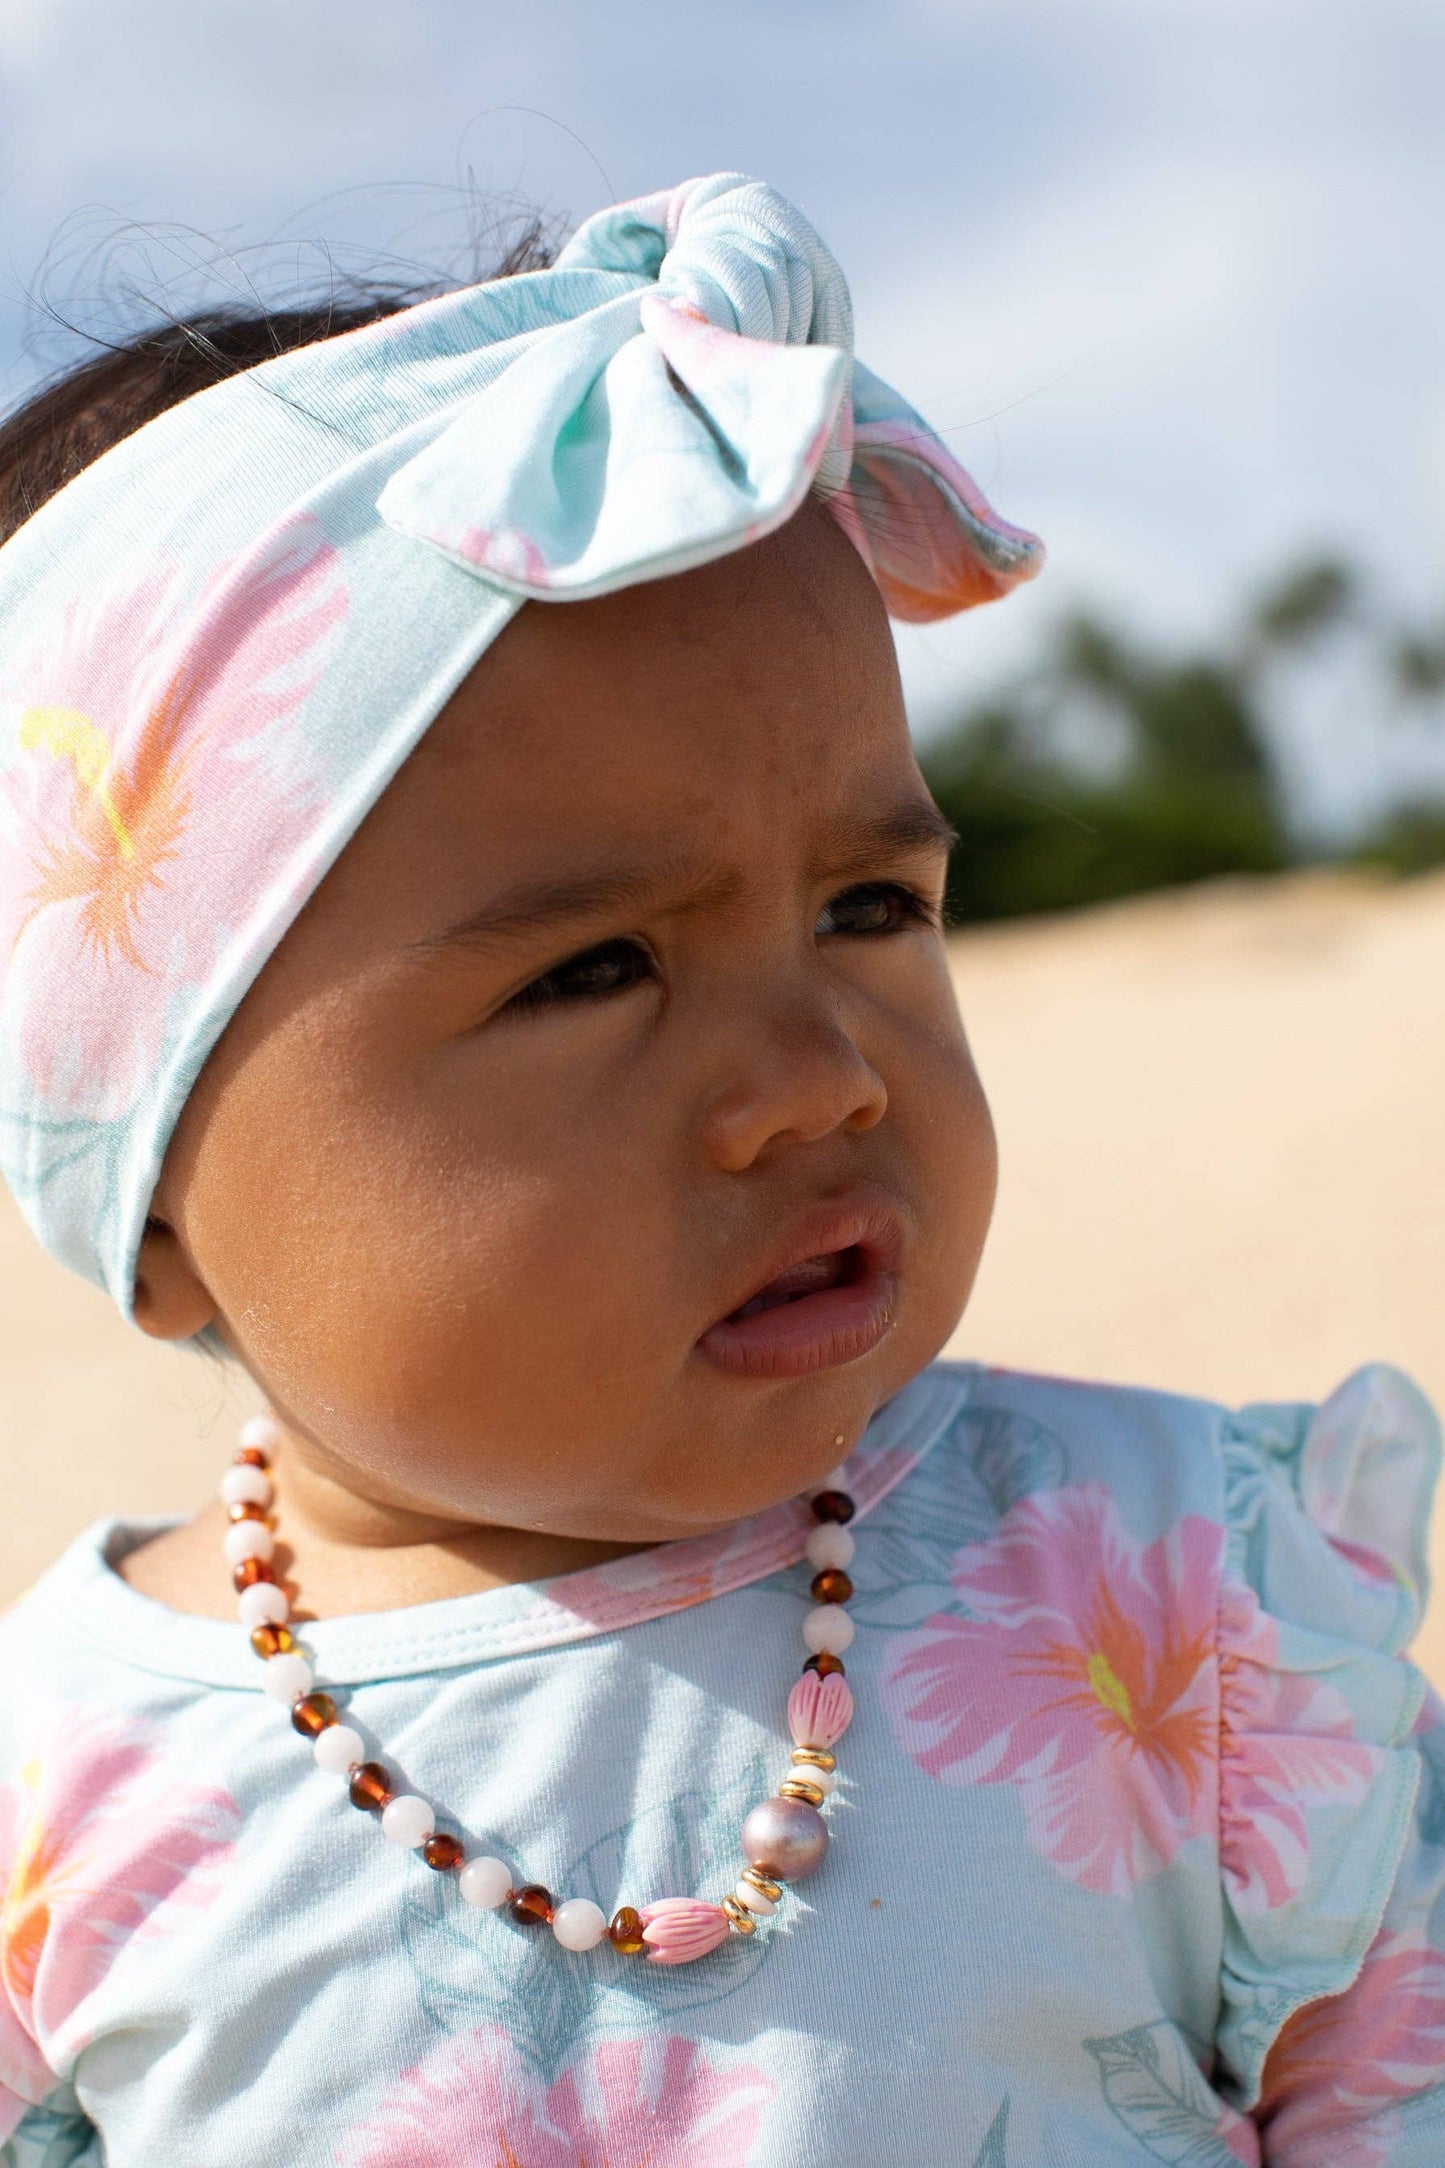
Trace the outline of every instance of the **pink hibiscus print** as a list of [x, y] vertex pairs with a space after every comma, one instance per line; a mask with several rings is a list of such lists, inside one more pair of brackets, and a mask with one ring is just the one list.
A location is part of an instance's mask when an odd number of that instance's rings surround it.
[[927, 1774], [958, 1785], [1010, 1782], [1020, 1789], [1030, 1841], [1068, 1875], [1088, 1888], [1119, 1895], [1172, 1860], [1184, 1841], [1213, 1829], [1216, 1812], [1215, 1630], [1221, 1531], [1205, 1519], [1186, 1518], [1166, 1536], [1142, 1548], [1125, 1531], [1111, 1497], [1099, 1486], [1073, 1486], [1027, 1498], [1009, 1510], [992, 1538], [958, 1552], [951, 1578], [973, 1617], [938, 1615], [897, 1643], [884, 1670], [883, 1693], [896, 1736]]
[[1390, 1753], [1354, 1739], [1348, 1709], [1331, 1687], [1278, 1667], [1278, 1631], [1248, 1587], [1227, 1582], [1220, 1591], [1220, 1857], [1225, 1883], [1237, 1912], [1252, 1916], [1281, 1906], [1303, 1889], [1308, 1874], [1310, 1808], [1359, 1803], [1380, 1776]]
[[1288, 2021], [1266, 2060], [1261, 2101], [1255, 2119], [1264, 2134], [1265, 2158], [1276, 2168], [1385, 2168], [1398, 2135], [1393, 2109], [1403, 2100], [1445, 2082], [1445, 1959], [1418, 1935], [1384, 1933], [1372, 1947], [1357, 1979], [1345, 1993], [1307, 2005]]
[[228, 1792], [186, 1782], [155, 1747], [147, 1728], [83, 1710], [62, 1711], [17, 1780], [0, 1786], [0, 2143], [28, 2104], [43, 2100], [83, 2040], [83, 2005], [130, 1939], [171, 1933], [191, 1911], [217, 1894], [217, 1872], [229, 1858], [241, 1816]]
[[716, 2070], [696, 2042], [677, 2035], [604, 2043], [547, 2088], [525, 2063], [504, 2031], [490, 2026], [446, 2042], [399, 2078], [367, 2124], [355, 2132], [340, 2158], [351, 2168], [529, 2168], [745, 2168], [774, 2086], [747, 2063]]
[[1242, 2168], [1261, 2168], [1261, 2157], [1258, 2132], [1254, 2123], [1227, 2106], [1222, 2109], [1212, 2135], [1223, 2145], [1230, 2158], [1242, 2164]]
[[177, 569], [158, 564], [130, 589], [72, 603], [48, 643], [9, 674], [14, 751], [0, 788], [6, 870], [0, 881], [0, 971], [37, 978], [45, 998], [26, 1002], [18, 1058], [53, 1113], [115, 1120], [130, 1109], [155, 1065], [176, 987], [205, 982], [240, 932], [241, 910], [256, 901], [258, 863], [279, 867], [293, 859], [315, 829], [324, 788], [313, 758], [282, 727], [314, 686], [347, 608], [338, 557], [309, 518], [278, 531], [270, 546], [238, 576], [224, 567], [198, 602], [189, 599]]
[[[1222, 1530], [1192, 1515], [1146, 1546], [1134, 1541], [1102, 1486], [1071, 1486], [1025, 1499], [1007, 1512], [993, 1537], [957, 1553], [951, 1578], [971, 1616], [937, 1615], [896, 1642], [884, 1669], [883, 1695], [898, 1741], [928, 1775], [959, 1786], [1008, 1782], [1020, 1791], [1030, 1843], [1081, 1886], [1117, 1896], [1166, 1867], [1186, 1842], [1224, 1830], [1224, 1873], [1245, 1908], [1275, 1905], [1302, 1886], [1307, 1852], [1306, 1806], [1357, 1797], [1376, 1769], [1378, 1751], [1353, 1742], [1344, 1706], [1325, 1689], [1272, 1670], [1277, 1636], [1247, 1590], [1221, 1590]], [[1229, 1648], [1219, 1662], [1221, 1629]]]

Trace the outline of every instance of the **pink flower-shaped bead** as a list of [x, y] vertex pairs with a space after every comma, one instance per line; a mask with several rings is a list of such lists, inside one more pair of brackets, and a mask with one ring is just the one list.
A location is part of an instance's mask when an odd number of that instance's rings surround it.
[[842, 1737], [851, 1723], [854, 1711], [853, 1694], [844, 1678], [835, 1673], [825, 1676], [806, 1671], [792, 1687], [788, 1704], [788, 1723], [795, 1745], [826, 1750]]
[[665, 1964], [681, 1964], [702, 1957], [720, 1945], [731, 1931], [728, 1916], [722, 1908], [697, 1899], [663, 1899], [642, 1909], [643, 1939], [649, 1946], [650, 1961]]

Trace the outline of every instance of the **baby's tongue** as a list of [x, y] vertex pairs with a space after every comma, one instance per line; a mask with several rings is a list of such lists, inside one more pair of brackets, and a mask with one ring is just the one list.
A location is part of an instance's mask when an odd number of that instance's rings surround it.
[[833, 1253], [805, 1260], [778, 1276], [733, 1314], [741, 1319], [801, 1297], [830, 1288], [837, 1284], [842, 1264], [841, 1253]]

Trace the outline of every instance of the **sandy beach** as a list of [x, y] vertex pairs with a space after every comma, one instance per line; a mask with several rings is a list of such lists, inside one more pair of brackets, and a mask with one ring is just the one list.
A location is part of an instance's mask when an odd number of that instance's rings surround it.
[[[974, 1301], [952, 1349], [1003, 1364], [1155, 1384], [1230, 1400], [1319, 1398], [1363, 1360], [1398, 1362], [1445, 1405], [1445, 875], [1398, 886], [1364, 877], [1307, 874], [1163, 895], [1066, 918], [972, 932], [953, 943], [958, 992], [999, 1125], [1003, 1169], [999, 1212]], [[122, 1324], [104, 1299], [41, 1255], [8, 1200], [0, 1204], [0, 1419], [7, 1444], [7, 1511], [0, 1525], [0, 1596], [12, 1596], [83, 1526], [102, 1514], [183, 1512], [205, 1497], [251, 1395], [223, 1366], [153, 1345]], [[1445, 1593], [1418, 1643], [1425, 1666], [1445, 1685]], [[1436, 1515], [1436, 1560], [1445, 1580], [1445, 1515]]]

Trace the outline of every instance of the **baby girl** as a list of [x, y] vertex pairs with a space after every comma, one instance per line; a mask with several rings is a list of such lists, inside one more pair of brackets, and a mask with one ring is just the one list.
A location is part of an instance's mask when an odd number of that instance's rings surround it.
[[1322, 1405], [1245, 1408], [936, 1361], [967, 1303], [994, 1200], [994, 1138], [952, 994], [940, 916], [949, 835], [911, 756], [887, 615], [926, 622], [1003, 595], [1040, 564], [908, 405], [853, 359], [847, 286], [808, 221], [770, 188], [730, 173], [601, 212], [547, 264], [404, 307], [172, 327], [86, 365], [0, 429], [0, 1153], [38, 1237], [158, 1338], [207, 1344], [262, 1395], [214, 1504], [183, 1522], [108, 1522], [76, 1543], [0, 1628], [0, 2161], [8, 2168], [645, 2168], [1114, 2168], [1122, 2162], [1424, 2168], [1445, 2158], [1445, 1754], [1404, 1647], [1419, 1619], [1436, 1424], [1407, 1379], [1366, 1368]]

